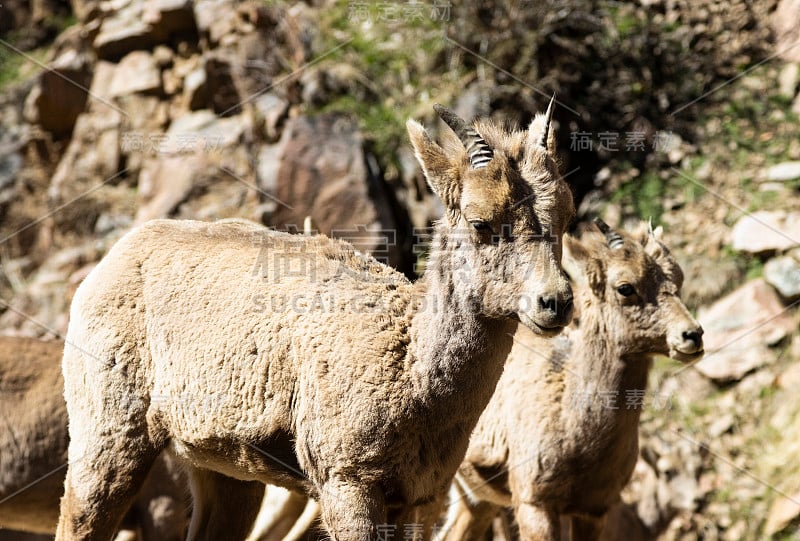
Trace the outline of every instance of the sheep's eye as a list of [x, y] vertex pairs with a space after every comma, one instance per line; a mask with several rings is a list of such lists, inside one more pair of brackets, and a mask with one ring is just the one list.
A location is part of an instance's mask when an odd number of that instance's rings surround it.
[[489, 223], [481, 220], [476, 220], [469, 222], [475, 230], [480, 233], [490, 232], [491, 230]]
[[623, 284], [617, 287], [617, 292], [621, 295], [625, 297], [631, 296], [631, 295], [635, 293], [635, 290], [633, 286], [629, 284]]

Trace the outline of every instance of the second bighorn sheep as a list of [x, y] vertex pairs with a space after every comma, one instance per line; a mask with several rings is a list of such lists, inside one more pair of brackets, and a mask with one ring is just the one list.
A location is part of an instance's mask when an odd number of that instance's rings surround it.
[[[193, 517], [188, 539], [244, 539], [255, 515], [267, 481], [307, 493], [319, 501], [324, 525], [336, 541], [355, 541], [376, 533], [378, 524], [421, 524], [415, 537], [427, 537], [441, 501], [465, 452], [470, 434], [501, 375], [516, 320], [542, 335], [556, 335], [571, 319], [572, 290], [561, 268], [561, 237], [574, 213], [570, 189], [556, 171], [550, 115], [537, 115], [528, 130], [510, 132], [486, 121], [470, 125], [443, 107], [436, 110], [457, 135], [442, 148], [414, 120], [407, 123], [410, 140], [432, 190], [442, 199], [447, 213], [434, 231], [425, 277], [416, 283], [338, 240], [277, 233], [241, 224], [159, 220], [144, 224], [121, 239], [82, 283], [73, 300], [67, 342], [63, 362], [70, 426], [69, 467], [56, 540], [106, 540], [159, 451], [167, 447], [192, 466]], [[200, 401], [212, 394], [213, 412], [183, 406], [184, 401], [153, 402], [154, 394]]]
[[604, 234], [586, 233], [580, 241], [566, 236], [564, 266], [576, 281], [577, 324], [553, 340], [542, 340], [519, 326], [507, 365], [492, 399], [478, 423], [454, 485], [463, 491], [458, 503], [465, 507], [450, 515], [446, 540], [480, 539], [498, 506], [513, 507], [522, 540], [559, 540], [561, 516], [570, 520], [571, 540], [590, 541], [599, 539], [608, 509], [618, 501], [638, 458], [638, 425], [652, 357], [658, 353], [682, 361], [694, 361], [703, 354], [702, 329], [678, 298], [684, 274], [658, 236], [644, 227], [634, 235], [617, 233], [598, 220]]
[[[0, 336], [0, 420], [4, 425], [0, 433], [0, 527], [29, 532], [53, 534], [56, 530], [67, 462], [68, 424], [61, 369], [63, 342], [38, 340], [33, 338]], [[123, 528], [138, 531], [143, 541], [180, 541], [184, 539], [189, 520], [188, 510], [188, 481], [169, 456], [162, 456], [156, 462], [124, 521]]]

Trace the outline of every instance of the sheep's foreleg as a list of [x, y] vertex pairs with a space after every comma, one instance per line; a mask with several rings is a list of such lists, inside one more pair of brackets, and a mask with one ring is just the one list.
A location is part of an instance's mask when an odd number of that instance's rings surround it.
[[520, 538], [523, 541], [559, 541], [560, 531], [560, 523], [558, 514], [544, 509], [531, 504], [519, 504], [515, 510], [515, 514], [519, 528]]
[[193, 503], [192, 520], [189, 528], [188, 541], [217, 541], [221, 539], [228, 541], [244, 541], [252, 527], [259, 510], [264, 492], [264, 485], [257, 481], [242, 481], [208, 470], [197, 469], [191, 471], [191, 488]]
[[377, 538], [378, 526], [387, 524], [387, 513], [382, 491], [375, 487], [365, 487], [360, 483], [353, 481], [334, 480], [328, 482], [321, 487], [319, 502], [321, 507], [323, 523], [333, 541], [364, 541]]

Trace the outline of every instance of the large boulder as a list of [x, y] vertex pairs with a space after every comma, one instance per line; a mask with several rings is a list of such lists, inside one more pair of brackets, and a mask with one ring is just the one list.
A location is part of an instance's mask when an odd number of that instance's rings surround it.
[[[247, 116], [238, 116], [220, 118], [208, 109], [186, 114], [174, 120], [163, 136], [156, 139], [157, 146], [142, 150], [147, 151], [141, 170], [138, 187], [139, 205], [133, 224], [139, 224], [150, 219], [170, 216], [176, 211], [177, 207], [186, 201], [194, 191], [199, 191], [207, 187], [219, 177], [229, 177], [238, 168], [229, 163], [228, 159], [236, 156], [239, 145], [252, 128]], [[219, 206], [216, 195], [226, 197], [215, 192], [204, 204], [209, 207]], [[192, 217], [201, 217], [198, 212]], [[223, 175], [220, 170], [229, 172]]]
[[755, 254], [762, 254], [788, 250], [793, 247], [800, 245], [800, 211], [787, 212], [783, 211], [758, 211], [746, 215], [737, 221], [731, 233], [732, 246], [735, 250]]
[[165, 43], [177, 34], [184, 33], [192, 36], [196, 31], [192, 0], [113, 0], [94, 6], [81, 6], [81, 13], [94, 9], [100, 12], [85, 17], [95, 17], [99, 22], [99, 29], [93, 41], [93, 46], [98, 56], [103, 59], [116, 59], [133, 50], [150, 48], [156, 44]]
[[762, 279], [756, 279], [745, 284], [708, 308], [699, 310], [698, 318], [705, 331], [704, 339], [706, 355], [695, 367], [706, 377], [719, 382], [737, 381], [750, 372], [774, 361], [777, 355], [771, 348], [779, 343], [796, 329], [797, 325], [791, 313], [786, 312], [783, 304], [774, 290]]
[[279, 143], [273, 148], [267, 147], [259, 153], [259, 186], [276, 205], [267, 219], [270, 225], [281, 227], [293, 226], [301, 228], [306, 216], [310, 216], [321, 233], [350, 240], [360, 249], [371, 253], [384, 262], [403, 267], [402, 252], [397, 242], [397, 220], [393, 212], [389, 196], [378, 171], [368, 165], [370, 159], [364, 148], [364, 142], [356, 122], [350, 117], [338, 114], [326, 114], [314, 117], [299, 116], [288, 120]]
[[777, 8], [772, 17], [772, 25], [775, 32], [775, 49], [778, 56], [785, 60], [795, 62], [800, 62], [800, 25], [797, 24], [800, 19], [800, 0], [780, 0]]

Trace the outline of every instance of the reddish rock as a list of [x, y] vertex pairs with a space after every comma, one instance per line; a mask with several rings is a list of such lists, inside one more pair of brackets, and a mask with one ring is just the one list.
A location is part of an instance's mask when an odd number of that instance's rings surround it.
[[143, 9], [143, 20], [151, 26], [154, 38], [158, 43], [168, 40], [172, 35], [184, 32], [196, 32], [196, 27], [193, 10], [193, 4], [191, 0], [146, 0]]
[[698, 318], [705, 331], [704, 339], [706, 355], [695, 367], [705, 376], [716, 381], [737, 381], [749, 372], [775, 361], [776, 353], [769, 348], [776, 345], [798, 327], [791, 314], [787, 312], [775, 291], [762, 278], [747, 283], [706, 309], [701, 309]]
[[234, 115], [241, 112], [242, 100], [234, 80], [231, 61], [221, 56], [206, 56], [204, 66], [206, 74], [208, 92], [212, 108], [217, 115], [224, 116]]
[[402, 267], [402, 252], [397, 244], [397, 222], [382, 180], [369, 168], [361, 134], [354, 119], [336, 114], [328, 114], [315, 117], [299, 117], [288, 119], [277, 152], [261, 152], [261, 159], [275, 159], [278, 165], [276, 173], [270, 172], [269, 164], [260, 164], [262, 188], [276, 203], [274, 212], [269, 216], [269, 223], [277, 227], [294, 226], [301, 229], [306, 216], [311, 216], [316, 227], [322, 233], [350, 240], [360, 249], [371, 253], [383, 261]]
[[73, 128], [78, 117], [84, 110], [87, 98], [87, 89], [92, 80], [92, 62], [90, 56], [68, 49], [51, 63], [48, 70], [43, 71], [25, 101], [25, 117], [27, 121], [38, 125], [58, 137], [69, 135]]

